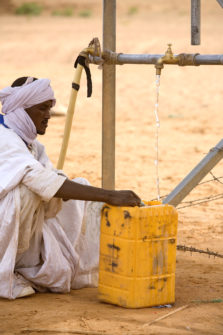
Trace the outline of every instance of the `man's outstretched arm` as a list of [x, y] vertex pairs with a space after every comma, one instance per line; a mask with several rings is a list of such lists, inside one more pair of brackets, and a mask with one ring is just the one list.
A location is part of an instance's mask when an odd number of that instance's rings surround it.
[[105, 202], [112, 205], [117, 206], [140, 206], [141, 200], [133, 191], [125, 190], [118, 191], [112, 190], [108, 190], [91, 186], [85, 185], [80, 184], [70, 180], [66, 179], [65, 181], [58, 191], [56, 192], [55, 197], [58, 197], [67, 200], [71, 199], [78, 200], [94, 201]]

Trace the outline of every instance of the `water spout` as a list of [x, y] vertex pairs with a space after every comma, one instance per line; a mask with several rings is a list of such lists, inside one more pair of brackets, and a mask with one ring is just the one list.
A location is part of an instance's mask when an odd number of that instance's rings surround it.
[[156, 98], [154, 111], [155, 115], [156, 123], [155, 144], [155, 148], [156, 154], [154, 164], [155, 164], [156, 176], [157, 194], [157, 200], [160, 200], [160, 195], [159, 176], [159, 134], [160, 122], [158, 113], [159, 103], [159, 97], [160, 79], [160, 74], [156, 75]]

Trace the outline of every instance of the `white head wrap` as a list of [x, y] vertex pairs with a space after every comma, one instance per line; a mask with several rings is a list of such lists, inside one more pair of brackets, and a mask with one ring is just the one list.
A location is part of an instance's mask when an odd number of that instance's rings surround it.
[[0, 100], [2, 104], [2, 113], [5, 114], [4, 119], [5, 124], [10, 128], [14, 130], [27, 144], [31, 144], [36, 137], [37, 133], [36, 128], [32, 120], [24, 109], [25, 109], [49, 100], [53, 100], [53, 107], [56, 102], [53, 91], [50, 85], [50, 79], [39, 79], [33, 81], [33, 77], [28, 77], [26, 81], [22, 86], [14, 87], [6, 87], [0, 91]]

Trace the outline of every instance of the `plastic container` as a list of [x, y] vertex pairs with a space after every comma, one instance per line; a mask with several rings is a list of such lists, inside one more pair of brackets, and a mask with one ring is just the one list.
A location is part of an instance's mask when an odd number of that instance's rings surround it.
[[176, 242], [178, 215], [176, 209], [172, 206], [168, 205], [164, 205], [156, 201], [152, 202], [146, 202], [149, 206], [141, 207], [117, 207], [105, 205], [102, 210], [100, 251], [98, 296], [99, 300], [110, 303], [129, 308], [136, 308], [175, 303], [175, 276], [176, 254]]

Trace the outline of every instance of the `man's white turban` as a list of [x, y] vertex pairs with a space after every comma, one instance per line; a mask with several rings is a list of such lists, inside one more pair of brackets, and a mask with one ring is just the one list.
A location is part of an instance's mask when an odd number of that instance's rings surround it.
[[15, 131], [27, 144], [31, 144], [36, 137], [37, 133], [36, 128], [32, 120], [29, 116], [25, 109], [41, 103], [48, 100], [53, 100], [53, 107], [56, 102], [53, 91], [50, 85], [50, 79], [40, 79], [33, 81], [33, 77], [28, 77], [26, 81], [22, 86], [14, 87], [6, 87], [0, 91], [0, 100], [2, 104], [2, 113], [6, 115], [4, 115], [4, 122], [7, 126]]

